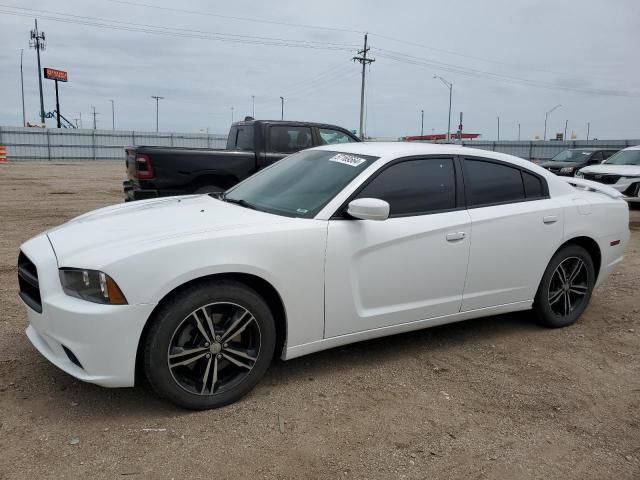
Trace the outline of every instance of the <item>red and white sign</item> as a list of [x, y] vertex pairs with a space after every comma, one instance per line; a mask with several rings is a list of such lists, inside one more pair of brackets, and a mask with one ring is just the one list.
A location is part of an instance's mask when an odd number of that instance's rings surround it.
[[66, 71], [59, 70], [51, 68], [44, 68], [44, 76], [45, 78], [59, 81], [63, 82], [67, 82], [68, 80], [68, 75]]

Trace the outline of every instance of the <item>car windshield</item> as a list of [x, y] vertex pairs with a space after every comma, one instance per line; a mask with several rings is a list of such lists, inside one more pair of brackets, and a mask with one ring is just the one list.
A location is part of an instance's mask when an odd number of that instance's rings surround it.
[[230, 190], [223, 196], [223, 200], [239, 204], [246, 207], [280, 215], [293, 217], [312, 218], [337, 194], [350, 182], [379, 157], [322, 150], [307, 150], [289, 156], [246, 180]]
[[581, 162], [586, 161], [593, 151], [586, 150], [565, 150], [554, 156], [550, 161], [567, 162]]
[[626, 150], [620, 151], [610, 157], [603, 163], [607, 164], [620, 165], [640, 165], [640, 149], [635, 149], [633, 150]]

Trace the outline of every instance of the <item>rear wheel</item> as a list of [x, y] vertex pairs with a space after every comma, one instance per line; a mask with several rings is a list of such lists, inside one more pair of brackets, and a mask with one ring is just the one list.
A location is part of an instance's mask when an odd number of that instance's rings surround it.
[[592, 258], [585, 249], [577, 245], [569, 245], [558, 251], [551, 260], [544, 274], [534, 302], [534, 311], [540, 322], [546, 326], [556, 328], [571, 325], [579, 318], [588, 305], [595, 282], [595, 271]]
[[212, 281], [192, 287], [182, 292], [165, 305], [155, 317], [146, 338], [144, 353], [145, 372], [151, 385], [158, 394], [183, 407], [193, 409], [215, 408], [234, 402], [250, 391], [266, 372], [274, 352], [276, 336], [273, 317], [266, 303], [258, 293], [240, 283], [227, 281]]

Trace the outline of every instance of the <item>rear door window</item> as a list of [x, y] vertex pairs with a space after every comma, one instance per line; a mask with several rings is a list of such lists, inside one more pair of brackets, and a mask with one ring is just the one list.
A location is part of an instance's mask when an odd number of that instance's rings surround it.
[[468, 207], [475, 207], [521, 201], [525, 200], [525, 191], [520, 169], [502, 164], [484, 160], [474, 159], [464, 159], [464, 180]]
[[251, 125], [237, 125], [231, 127], [228, 137], [227, 144], [227, 149], [230, 150], [254, 151], [254, 127]]
[[309, 127], [289, 126], [271, 126], [269, 129], [268, 138], [269, 142], [268, 147], [268, 151], [274, 153], [292, 153], [312, 147], [312, 141], [311, 130]]

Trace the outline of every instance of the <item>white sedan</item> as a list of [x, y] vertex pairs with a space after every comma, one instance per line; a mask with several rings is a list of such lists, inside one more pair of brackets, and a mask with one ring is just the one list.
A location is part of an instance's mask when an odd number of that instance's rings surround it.
[[587, 307], [592, 291], [622, 259], [629, 235], [627, 204], [613, 188], [575, 178], [561, 178], [529, 162], [503, 154], [448, 145], [396, 143], [358, 143], [315, 148], [289, 156], [227, 191], [221, 198], [201, 195], [155, 199], [111, 206], [83, 215], [22, 244], [18, 262], [20, 291], [30, 322], [26, 332], [33, 345], [56, 366], [79, 379], [109, 387], [133, 386], [137, 371], [145, 374], [157, 393], [181, 406], [196, 409], [217, 407], [235, 401], [257, 384], [276, 355], [286, 360], [352, 342], [490, 315], [533, 309], [542, 323], [554, 328], [573, 324]]

